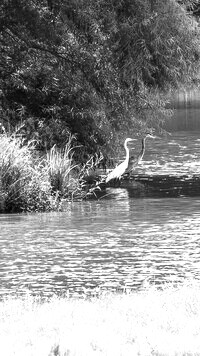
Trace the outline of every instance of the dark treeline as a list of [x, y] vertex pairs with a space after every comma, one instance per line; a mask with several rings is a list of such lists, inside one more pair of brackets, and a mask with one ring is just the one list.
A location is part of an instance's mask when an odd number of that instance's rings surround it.
[[200, 31], [192, 11], [197, 9], [196, 1], [153, 0], [2, 0], [0, 8], [0, 121], [7, 131], [23, 122], [23, 133], [28, 139], [33, 138], [37, 140], [39, 149], [48, 149], [55, 144], [62, 147], [71, 135], [75, 135], [74, 145], [79, 146], [79, 161], [87, 155], [97, 153], [100, 149], [104, 154], [111, 146], [115, 148], [121, 135], [129, 134], [141, 131], [146, 127], [158, 127], [168, 113], [165, 107], [168, 91], [184, 85], [196, 84], [196, 74], [199, 70], [200, 48]]

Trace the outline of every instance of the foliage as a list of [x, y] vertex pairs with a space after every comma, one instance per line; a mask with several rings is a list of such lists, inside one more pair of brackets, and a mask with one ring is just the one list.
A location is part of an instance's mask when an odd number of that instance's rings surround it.
[[193, 82], [199, 69], [199, 29], [196, 21], [186, 9], [192, 9], [194, 1], [176, 1], [128, 0], [112, 1], [73, 0], [69, 2], [65, 0], [4, 0], [0, 5], [0, 79], [1, 121], [8, 129], [23, 121], [25, 124], [23, 133], [27, 139], [36, 139], [38, 148], [49, 149], [55, 144], [59, 147], [64, 147], [71, 134], [77, 138], [72, 143], [80, 147], [74, 158], [80, 161], [86, 161], [89, 155], [102, 151], [105, 155], [108, 146], [116, 147], [118, 134], [142, 130], [147, 126], [159, 127], [168, 112], [165, 108], [166, 100], [166, 92], [181, 85], [188, 85]]
[[[156, 124], [156, 119], [162, 119], [166, 113], [165, 108], [166, 98], [162, 93], [166, 94], [171, 89], [177, 88], [182, 85], [186, 86], [195, 78], [199, 69], [199, 29], [196, 21], [188, 15], [184, 7], [171, 0], [152, 1], [124, 0], [117, 2], [113, 0], [110, 6], [110, 14], [109, 19], [111, 23], [110, 27], [114, 28], [111, 36], [112, 52], [115, 53], [115, 65], [119, 74], [120, 84], [126, 94], [129, 103], [128, 110], [130, 117], [135, 111], [138, 119], [142, 120], [141, 125], [143, 121], [149, 125]], [[130, 127], [130, 120], [128, 120], [128, 126]]]

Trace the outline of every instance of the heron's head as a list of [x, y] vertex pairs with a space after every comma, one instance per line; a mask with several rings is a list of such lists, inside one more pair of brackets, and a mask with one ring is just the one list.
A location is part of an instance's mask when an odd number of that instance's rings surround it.
[[126, 138], [124, 142], [124, 144], [125, 150], [127, 148], [127, 144], [132, 141], [134, 141], [134, 139], [130, 138]]
[[152, 138], [156, 138], [156, 136], [154, 135], [151, 134], [153, 133], [147, 133], [145, 136], [146, 139], [148, 137]]
[[152, 138], [156, 138], [157, 136], [155, 134], [155, 128], [149, 127], [144, 127], [146, 128], [142, 128], [138, 133], [138, 136], [142, 139], [146, 139], [148, 137]]
[[134, 141], [134, 139], [130, 138], [126, 138], [125, 143], [127, 143], [131, 141]]
[[154, 134], [154, 130], [152, 129], [148, 131], [145, 133], [144, 139], [145, 138], [149, 137], [154, 139], [158, 137], [155, 135]]
[[130, 138], [126, 138], [124, 142], [124, 146], [127, 146], [128, 143], [135, 140], [135, 139]]

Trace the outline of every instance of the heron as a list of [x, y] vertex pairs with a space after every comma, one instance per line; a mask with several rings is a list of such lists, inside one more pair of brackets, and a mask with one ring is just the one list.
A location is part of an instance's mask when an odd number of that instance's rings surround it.
[[135, 157], [136, 156], [130, 156], [128, 163], [128, 167], [126, 169], [125, 173], [128, 173], [130, 176], [130, 174], [138, 163], [142, 160], [145, 152], [145, 142], [147, 138], [148, 137], [152, 138], [156, 138], [157, 137], [151, 134], [152, 133], [147, 133], [142, 139], [142, 145], [140, 153]]
[[120, 179], [121, 177], [125, 172], [128, 167], [129, 161], [129, 153], [128, 142], [135, 140], [131, 138], [126, 138], [125, 142], [124, 143], [124, 147], [126, 152], [126, 156], [123, 162], [121, 163], [110, 172], [107, 176], [105, 180], [106, 184], [107, 183], [111, 180], [116, 179]]

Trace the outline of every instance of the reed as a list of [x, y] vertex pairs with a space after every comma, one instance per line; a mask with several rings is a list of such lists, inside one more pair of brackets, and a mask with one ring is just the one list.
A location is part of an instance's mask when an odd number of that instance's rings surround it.
[[186, 356], [199, 355], [200, 345], [200, 287], [194, 284], [177, 287], [167, 287], [162, 290], [158, 290], [152, 287], [140, 292], [136, 292], [128, 294], [103, 294], [97, 297], [81, 299], [53, 297], [46, 301], [27, 296], [23, 298], [6, 298], [0, 302], [0, 341], [2, 356], [27, 356], [31, 355], [44, 356], [97, 356], [130, 356], [134, 355], [147, 356]]

